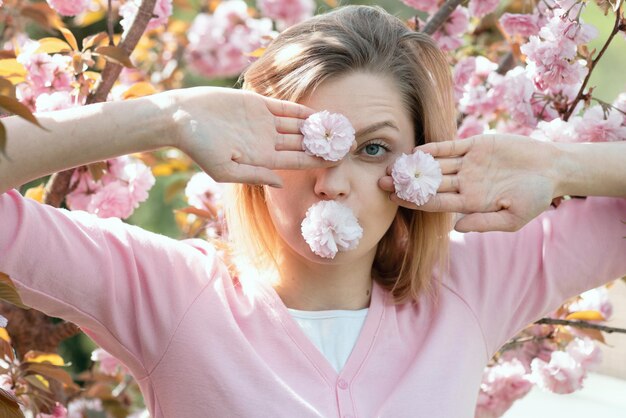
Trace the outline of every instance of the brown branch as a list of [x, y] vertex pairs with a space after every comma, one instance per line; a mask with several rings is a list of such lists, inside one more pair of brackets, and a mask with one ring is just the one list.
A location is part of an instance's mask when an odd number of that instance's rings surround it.
[[577, 321], [569, 320], [547, 318], [543, 318], [535, 322], [535, 324], [541, 324], [560, 325], [571, 326], [579, 328], [588, 328], [610, 333], [616, 332], [621, 333], [626, 333], [626, 329], [610, 327], [602, 325], [590, 323], [589, 322], [576, 320]]
[[421, 32], [431, 35], [437, 31], [444, 23], [452, 13], [462, 2], [462, 0], [447, 0], [441, 7], [430, 19], [425, 25]]
[[109, 39], [109, 45], [112, 46], [114, 45], [113, 32], [114, 34], [113, 23], [113, 15], [112, 4], [112, 0], [108, 0], [107, 17], [107, 31]]
[[592, 73], [596, 65], [601, 58], [611, 42], [620, 29], [621, 13], [621, 6], [616, 12], [616, 18], [614, 26], [607, 40], [600, 51], [598, 55], [592, 62], [587, 75], [584, 80], [580, 88], [576, 97], [572, 103], [569, 109], [563, 118], [564, 121], [568, 121], [572, 114], [579, 101], [585, 97], [584, 91], [590, 79]]
[[[152, 15], [157, 0], [144, 0], [139, 8], [137, 15], [130, 29], [120, 43], [120, 47], [130, 56], [144, 32]], [[68, 192], [70, 185], [70, 181], [75, 168], [73, 168], [52, 175], [47, 184], [44, 196], [44, 202], [58, 208], [63, 201]], [[104, 70], [101, 75], [101, 81], [95, 93], [91, 94], [87, 99], [86, 104], [95, 103], [105, 101], [107, 96], [121, 72], [122, 66], [107, 60]]]

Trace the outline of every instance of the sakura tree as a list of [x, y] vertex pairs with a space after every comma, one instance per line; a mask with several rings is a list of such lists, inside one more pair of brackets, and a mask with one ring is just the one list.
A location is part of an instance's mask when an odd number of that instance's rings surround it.
[[[292, 0], [143, 0], [0, 0], [1, 43], [0, 48], [0, 109], [39, 124], [33, 113], [74, 107], [96, 102], [125, 100], [198, 83], [234, 86], [236, 78], [279, 32], [315, 14], [337, 7], [336, 1]], [[580, 0], [536, 0], [520, 1], [478, 0], [387, 0], [383, 6], [395, 11], [401, 6], [409, 28], [430, 34], [447, 54], [454, 81], [459, 139], [493, 130], [529, 135], [543, 141], [570, 142], [617, 141], [626, 139], [626, 91], [610, 103], [597, 95], [590, 79], [611, 44], [626, 33], [623, 1], [595, 0], [611, 30], [597, 51], [588, 44], [600, 35], [598, 29], [581, 19], [588, 2]], [[74, 376], [67, 373], [65, 360], [56, 352], [61, 342], [80, 332], [73, 323], [50, 321], [47, 317], [24, 306], [6, 274], [0, 273], [1, 295], [6, 301], [0, 311], [9, 322], [0, 323], [0, 409], [5, 417], [71, 417], [96, 412], [101, 416], [147, 417], [139, 390], [126, 368], [102, 349], [92, 351], [93, 367]], [[53, 174], [25, 190], [25, 195], [52, 206], [92, 212], [95, 216], [128, 219], [149, 198], [156, 183], [164, 190], [164, 202], [151, 203], [153, 209], [172, 200], [181, 203], [172, 216], [181, 238], [202, 237], [214, 241], [225, 258], [229, 257], [228, 233], [221, 204], [222, 187], [205, 174], [196, 172], [192, 161], [176, 149], [167, 149], [112, 159]], [[626, 332], [602, 325], [613, 314], [606, 287], [597, 288], [566, 302], [551, 315], [529, 326], [500, 349], [484, 371], [475, 417], [499, 417], [535, 385], [556, 393], [571, 393], [581, 388], [587, 372], [601, 361], [602, 332]], [[312, 226], [306, 236], [311, 248], [327, 256], [357, 243], [361, 233], [351, 214], [340, 208], [312, 207], [306, 221], [312, 225], [327, 221], [324, 210], [348, 222], [329, 247]], [[420, 164], [435, 169], [422, 155], [401, 161], [397, 182], [402, 183], [402, 172]], [[312, 140], [309, 151], [335, 157], [344, 150], [320, 150], [326, 143]], [[0, 119], [0, 154], [3, 158], [7, 139]], [[407, 183], [406, 197], [424, 198]], [[341, 146], [352, 144], [347, 131]], [[317, 126], [310, 126], [310, 137], [315, 137]]]

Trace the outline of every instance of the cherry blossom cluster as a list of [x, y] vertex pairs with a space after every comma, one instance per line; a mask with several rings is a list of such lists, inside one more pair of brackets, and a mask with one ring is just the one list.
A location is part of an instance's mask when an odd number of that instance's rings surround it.
[[257, 0], [256, 5], [263, 15], [275, 21], [279, 32], [292, 25], [300, 22], [312, 16], [316, 5], [314, 0]]
[[[571, 393], [582, 388], [583, 383], [588, 371], [593, 371], [602, 359], [602, 353], [597, 344], [582, 332], [574, 328], [572, 332], [574, 338], [563, 347], [556, 339], [552, 338], [553, 328], [547, 325], [534, 324], [519, 335], [520, 343], [515, 343], [514, 347], [501, 352], [497, 362], [484, 370], [475, 416], [479, 418], [496, 417], [502, 416], [516, 400], [525, 396], [534, 384], [545, 391], [561, 394]], [[606, 320], [610, 319], [613, 310], [606, 287], [601, 287], [584, 292], [577, 300], [568, 304], [567, 312], [556, 318], [561, 319], [572, 313], [584, 311], [596, 311], [601, 313]]]
[[204, 231], [206, 236], [211, 239], [220, 239], [224, 241], [228, 239], [228, 232], [225, 215], [222, 202], [224, 191], [223, 185], [217, 182], [204, 172], [198, 172], [193, 175], [187, 183], [184, 192], [186, 198], [189, 205], [198, 209], [209, 212], [205, 221]]
[[[148, 23], [147, 30], [155, 29], [161, 27], [166, 26], [167, 22], [173, 11], [172, 0], [157, 0], [153, 13], [153, 16]], [[119, 13], [122, 18], [120, 23], [124, 30], [124, 32], [128, 32], [139, 10], [139, 6], [141, 5], [141, 0], [128, 0], [120, 6]]]
[[17, 61], [24, 66], [26, 73], [26, 80], [16, 86], [16, 97], [33, 111], [41, 112], [59, 110], [81, 105], [78, 95], [78, 91], [74, 88], [75, 78], [73, 73], [72, 60], [71, 56], [60, 54], [50, 54], [43, 52], [39, 52], [40, 43], [23, 37], [20, 52], [17, 56]]
[[201, 13], [196, 16], [188, 32], [189, 43], [185, 52], [185, 58], [190, 68], [206, 77], [229, 77], [237, 75], [251, 62], [252, 57], [246, 55], [266, 45], [276, 34], [272, 29], [272, 22], [269, 18], [254, 19], [248, 13], [246, 2], [239, 0], [231, 0], [220, 3], [213, 14]]
[[123, 156], [107, 161], [107, 171], [99, 180], [94, 180], [89, 170], [76, 170], [73, 174], [71, 182], [77, 186], [66, 198], [67, 205], [73, 210], [83, 210], [103, 218], [116, 217], [124, 219], [129, 217], [140, 204], [148, 198], [148, 192], [155, 183], [155, 179], [149, 167], [139, 160], [129, 156]]

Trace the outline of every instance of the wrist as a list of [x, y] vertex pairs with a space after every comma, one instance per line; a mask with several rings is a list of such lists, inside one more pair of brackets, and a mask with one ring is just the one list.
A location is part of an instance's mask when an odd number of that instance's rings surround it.
[[552, 156], [554, 163], [551, 177], [554, 179], [555, 187], [554, 198], [569, 195], [584, 196], [586, 194], [582, 185], [580, 162], [578, 160], [580, 148], [580, 144], [572, 143], [557, 143], [554, 142], [550, 143], [552, 150]]
[[147, 143], [149, 148], [174, 147], [178, 148], [179, 144], [179, 136], [176, 121], [175, 123], [174, 115], [178, 107], [177, 90], [172, 90], [145, 97], [147, 104], [146, 108], [150, 112], [146, 115], [146, 124], [151, 127], [143, 139]]

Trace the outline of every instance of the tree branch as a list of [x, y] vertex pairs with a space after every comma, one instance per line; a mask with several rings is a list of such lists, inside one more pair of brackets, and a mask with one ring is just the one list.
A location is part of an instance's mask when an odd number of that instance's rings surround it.
[[535, 324], [543, 324], [558, 325], [573, 326], [579, 328], [588, 328], [610, 333], [616, 332], [621, 333], [626, 333], [626, 329], [610, 327], [602, 325], [590, 323], [589, 322], [576, 320], [577, 321], [569, 320], [547, 318], [543, 318], [535, 322]]
[[431, 35], [437, 31], [444, 23], [447, 19], [452, 13], [460, 4], [463, 0], [447, 0], [441, 7], [430, 19], [425, 25], [421, 32]]
[[[157, 0], [143, 0], [133, 23], [131, 27], [118, 46], [122, 49], [130, 56], [144, 32], [152, 15]], [[75, 168], [73, 168], [52, 175], [47, 184], [44, 196], [44, 202], [52, 206], [57, 207], [61, 204], [68, 192], [71, 178]], [[105, 101], [110, 91], [121, 72], [122, 66], [107, 60], [104, 70], [101, 75], [101, 80], [96, 91], [87, 98], [86, 104], [101, 102]]]
[[611, 42], [620, 29], [621, 13], [622, 8], [620, 7], [616, 12], [616, 17], [614, 26], [607, 40], [600, 51], [598, 55], [592, 62], [587, 75], [584, 80], [579, 90], [577, 95], [566, 114], [564, 115], [563, 120], [566, 121], [570, 118], [579, 101], [585, 97], [584, 90], [588, 83], [592, 73], [596, 65], [601, 58]]

